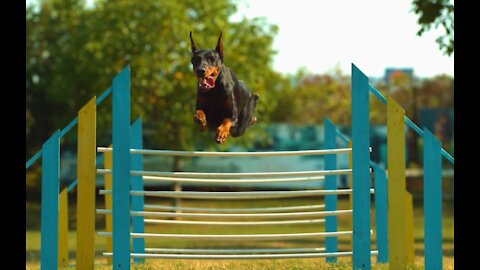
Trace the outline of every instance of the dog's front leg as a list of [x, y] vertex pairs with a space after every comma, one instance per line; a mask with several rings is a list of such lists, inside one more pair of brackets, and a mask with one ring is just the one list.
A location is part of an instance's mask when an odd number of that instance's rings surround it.
[[232, 122], [229, 118], [225, 118], [217, 129], [216, 134], [216, 142], [220, 144], [221, 144], [225, 143], [226, 139], [228, 136], [229, 135], [231, 126], [232, 126]]
[[197, 109], [193, 117], [194, 121], [200, 125], [200, 129], [201, 131], [205, 130], [206, 126], [206, 116], [203, 110], [199, 109]]

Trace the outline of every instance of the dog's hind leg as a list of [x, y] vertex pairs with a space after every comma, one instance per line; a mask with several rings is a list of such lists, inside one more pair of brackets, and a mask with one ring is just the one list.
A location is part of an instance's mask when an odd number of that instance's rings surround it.
[[255, 115], [256, 106], [258, 98], [258, 96], [257, 95], [253, 95], [250, 99], [248, 103], [240, 112], [239, 116], [238, 117], [238, 121], [236, 126], [232, 128], [231, 133], [232, 137], [237, 137], [241, 136], [245, 132], [247, 128], [253, 125], [257, 122], [257, 118]]

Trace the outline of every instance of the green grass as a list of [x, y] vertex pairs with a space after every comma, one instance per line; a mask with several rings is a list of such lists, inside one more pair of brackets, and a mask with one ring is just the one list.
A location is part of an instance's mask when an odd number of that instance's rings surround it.
[[[325, 258], [300, 259], [260, 260], [191, 260], [169, 259], [147, 259], [145, 264], [135, 266], [131, 269], [170, 269], [174, 270], [187, 269], [230, 269], [235, 270], [280, 269], [351, 269], [351, 257], [339, 258], [336, 264], [325, 264]], [[147, 225], [144, 231], [157, 233], [236, 234], [313, 232], [325, 231], [322, 224], [288, 225], [266, 226], [247, 226], [183, 225], [164, 224], [160, 225]], [[277, 241], [245, 241], [241, 242], [227, 241], [193, 241], [153, 238], [146, 238], [146, 246], [151, 247], [190, 248], [229, 248], [254, 247], [258, 248], [303, 247], [324, 247], [324, 238]], [[241, 206], [245, 208], [254, 207], [285, 206], [318, 204], [323, 202], [313, 198], [304, 198], [300, 199], [266, 200], [252, 201], [248, 200], [232, 202], [218, 200], [214, 201], [192, 200], [184, 200], [181, 205], [189, 207], [225, 207], [232, 208]], [[26, 269], [39, 269], [40, 245], [39, 221], [40, 213], [38, 205], [27, 205], [26, 257]], [[443, 208], [443, 221], [442, 225], [443, 243], [443, 261], [444, 269], [453, 269], [454, 263], [453, 255], [454, 251], [453, 241], [454, 237], [453, 203], [445, 202]], [[414, 210], [415, 264], [409, 269], [423, 269], [423, 210], [421, 202], [416, 202]], [[71, 263], [75, 262], [76, 237], [75, 228], [75, 207], [70, 206], [69, 215], [70, 224], [69, 247]], [[95, 235], [96, 253], [96, 264], [95, 269], [111, 269], [106, 260], [100, 253], [105, 250], [105, 237]], [[350, 230], [350, 216], [338, 216], [338, 230]], [[338, 236], [339, 250], [351, 250], [350, 245], [351, 236]], [[96, 231], [104, 231], [104, 216], [96, 215]], [[377, 265], [375, 256], [372, 260], [372, 269], [388, 270], [388, 265]], [[340, 198], [337, 209], [348, 209], [348, 200]], [[171, 201], [159, 199], [152, 203], [169, 205]], [[374, 231], [374, 211], [372, 211], [371, 225]], [[376, 249], [373, 236], [371, 250]], [[101, 202], [97, 201], [97, 207], [102, 208]]]

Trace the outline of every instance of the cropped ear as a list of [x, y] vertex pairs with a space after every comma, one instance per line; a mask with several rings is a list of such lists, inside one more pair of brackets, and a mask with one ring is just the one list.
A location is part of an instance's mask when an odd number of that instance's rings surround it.
[[194, 41], [192, 37], [192, 31], [190, 31], [190, 35], [191, 47], [192, 53], [195, 53], [197, 50], [197, 48]]
[[222, 37], [222, 32], [220, 32], [220, 35], [217, 43], [216, 48], [215, 50], [219, 53], [220, 57], [222, 60], [223, 62], [223, 57], [224, 51], [223, 53]]

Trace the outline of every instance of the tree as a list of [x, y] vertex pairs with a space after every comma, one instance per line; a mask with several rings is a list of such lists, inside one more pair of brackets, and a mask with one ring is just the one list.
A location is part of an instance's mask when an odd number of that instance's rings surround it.
[[[146, 129], [153, 133], [148, 139], [149, 147], [175, 149], [192, 149], [195, 141], [202, 140], [204, 147], [216, 147], [213, 134], [199, 133], [192, 120], [196, 91], [196, 80], [191, 69], [191, 55], [188, 34], [192, 29], [197, 45], [201, 48], [214, 48], [219, 32], [223, 30], [223, 39], [225, 51], [225, 62], [260, 98], [258, 106], [259, 119], [267, 121], [273, 107], [266, 104], [274, 103], [267, 92], [277, 84], [278, 74], [272, 69], [273, 41], [277, 28], [261, 19], [244, 19], [232, 23], [228, 18], [236, 12], [235, 0], [212, 1], [208, 5], [192, 0], [179, 1], [155, 0], [135, 1], [117, 0], [98, 0], [90, 7], [85, 6], [85, 1], [69, 0], [45, 0], [27, 7], [27, 74], [26, 78], [27, 90], [26, 106], [27, 136], [27, 158], [31, 157], [54, 130], [63, 127], [76, 116], [76, 112], [93, 96], [98, 95], [109, 87], [114, 76], [128, 64], [131, 69], [132, 119], [141, 116]], [[108, 130], [111, 119], [111, 103], [107, 100], [98, 109], [97, 138], [107, 144]], [[229, 141], [242, 143], [247, 140], [243, 138]]]
[[[278, 27], [266, 23], [264, 19], [243, 19], [233, 22], [228, 19], [236, 12], [236, 0], [211, 1], [207, 4], [200, 1], [188, 0], [180, 1], [158, 0], [131, 1], [127, 0], [98, 0], [88, 7], [84, 1], [72, 0], [42, 0], [27, 6], [26, 117], [26, 158], [28, 159], [41, 148], [43, 142], [56, 130], [65, 126], [76, 117], [77, 113], [94, 95], [98, 96], [111, 85], [115, 75], [129, 64], [131, 72], [131, 121], [140, 116], [144, 126], [144, 148], [180, 150], [213, 149], [222, 150], [233, 145], [251, 146], [258, 141], [266, 138], [262, 128], [268, 121], [276, 103], [269, 91], [283, 87], [277, 79], [281, 76], [272, 67], [273, 50], [272, 45]], [[228, 145], [216, 145], [214, 134], [199, 131], [193, 120], [197, 82], [192, 70], [189, 31], [193, 31], [198, 48], [214, 48], [222, 30], [226, 65], [255, 93], [260, 96], [257, 108], [258, 123], [241, 137], [237, 139], [230, 138]], [[107, 98], [97, 109], [97, 146], [109, 145], [111, 141], [111, 98]], [[62, 150], [69, 148], [75, 151], [76, 131], [72, 130], [62, 141]], [[28, 172], [27, 183], [38, 188], [39, 171], [33, 168]], [[170, 165], [174, 171], [180, 168], [179, 160], [175, 158]]]
[[342, 74], [309, 74], [304, 70], [299, 70], [293, 78], [295, 85], [291, 88], [284, 88], [284, 90], [277, 100], [279, 106], [272, 115], [273, 119], [278, 122], [286, 122], [294, 124], [321, 124], [325, 115], [336, 124], [348, 124], [351, 120], [350, 105], [351, 107], [350, 88], [350, 78]]
[[450, 0], [413, 0], [413, 10], [415, 14], [419, 15], [418, 22], [420, 28], [417, 33], [420, 37], [425, 32], [430, 30], [433, 26], [436, 28], [441, 25], [445, 32], [445, 33], [436, 39], [440, 49], [444, 53], [449, 56], [454, 52], [454, 6]]

